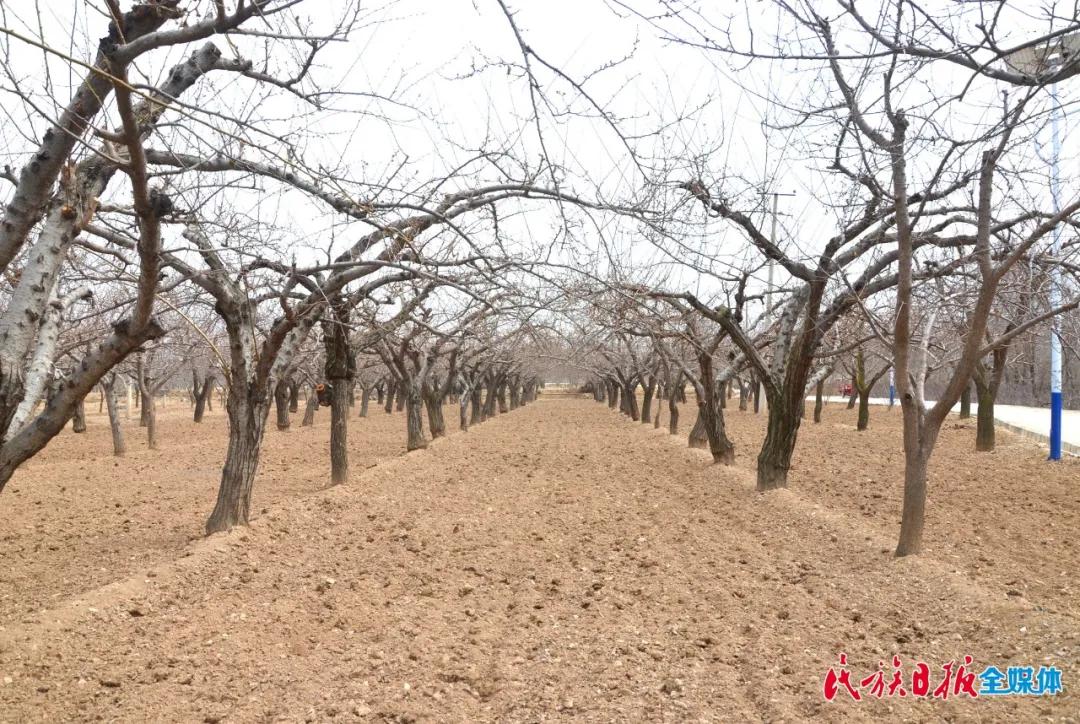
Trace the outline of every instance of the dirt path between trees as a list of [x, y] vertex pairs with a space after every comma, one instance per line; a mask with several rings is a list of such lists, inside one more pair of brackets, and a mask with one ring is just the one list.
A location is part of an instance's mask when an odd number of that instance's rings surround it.
[[[899, 492], [890, 468], [898, 454], [895, 423], [878, 413], [868, 434], [848, 430], [848, 411], [830, 408], [824, 424], [805, 425], [791, 490], [763, 496], [753, 492], [752, 459], [762, 420], [746, 413], [729, 413], [740, 463], [734, 468], [714, 467], [704, 453], [587, 400], [548, 396], [537, 403], [356, 475], [349, 486], [277, 499], [249, 528], [182, 545], [179, 558], [121, 562], [108, 585], [51, 598], [44, 612], [35, 596], [0, 629], [0, 721], [72, 720], [285, 721], [794, 721], [808, 718], [877, 721], [889, 716], [938, 721], [1075, 721], [1080, 707], [1080, 619], [1070, 572], [1076, 570], [1076, 548], [1063, 542], [1080, 509], [1074, 489], [1080, 467], [1058, 468], [1036, 481], [1036, 450], [1010, 439], [969, 478], [961, 429], [948, 430], [935, 476], [929, 552], [916, 559], [892, 560]], [[930, 663], [937, 683], [940, 663], [971, 654], [977, 667], [1052, 664], [1062, 669], [1066, 693], [1052, 698], [823, 701], [821, 680], [842, 651], [859, 679], [893, 657]], [[278, 460], [284, 471], [321, 469], [323, 450], [297, 444]], [[52, 578], [49, 568], [20, 553], [30, 589], [33, 576]], [[45, 495], [27, 482], [21, 495]], [[134, 528], [155, 516], [147, 510]], [[48, 590], [71, 591], [62, 581]]]
[[[196, 425], [186, 402], [158, 410], [158, 451], [147, 449], [145, 429], [137, 426], [137, 414], [124, 424], [129, 453], [122, 459], [113, 457], [107, 416], [90, 413], [87, 433], [75, 435], [69, 429], [53, 440], [44, 452], [19, 469], [0, 500], [0, 559], [7, 564], [0, 578], [0, 626], [78, 593], [138, 574], [147, 567], [179, 556], [190, 542], [203, 538], [205, 521], [215, 502], [227, 440], [227, 422], [220, 408]], [[272, 417], [268, 424], [254, 496], [253, 516], [325, 487], [329, 480], [329, 410], [320, 410], [313, 426], [301, 427], [296, 414], [288, 431], [276, 430]], [[404, 411], [387, 414], [373, 403], [368, 418], [350, 417], [350, 467], [354, 474], [379, 462], [405, 453]]]

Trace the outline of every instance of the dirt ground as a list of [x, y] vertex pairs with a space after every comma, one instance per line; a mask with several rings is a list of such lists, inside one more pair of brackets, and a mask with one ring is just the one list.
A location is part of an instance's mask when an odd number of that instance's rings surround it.
[[[203, 527], [216, 498], [227, 441], [227, 420], [219, 405], [198, 424], [192, 422], [189, 403], [172, 401], [163, 407], [158, 403], [158, 450], [148, 450], [145, 429], [137, 425], [137, 410], [124, 425], [128, 451], [124, 458], [114, 458], [107, 417], [88, 404], [88, 431], [77, 435], [68, 430], [49, 444], [48, 448], [18, 471], [0, 498], [0, 559], [10, 564], [0, 577], [0, 626], [82, 591], [137, 574], [151, 565], [180, 556], [189, 542], [203, 537]], [[320, 409], [311, 427], [300, 427], [304, 403], [287, 431], [278, 432], [271, 414], [254, 495], [253, 514], [278, 506], [288, 507], [296, 498], [324, 487], [329, 479], [329, 410]], [[372, 402], [367, 419], [350, 418], [350, 468], [354, 474], [405, 451], [404, 413], [387, 414]]]
[[[354, 479], [346, 486], [321, 490], [327, 478], [325, 410], [316, 428], [269, 432], [255, 495], [258, 515], [250, 527], [204, 540], [198, 536], [213, 499], [224, 448], [224, 424], [219, 416], [196, 427], [182, 408], [163, 414], [160, 452], [146, 451], [131, 427], [132, 453], [115, 467], [103, 419], [92, 417], [85, 436], [66, 432], [12, 481], [0, 502], [0, 721], [678, 721], [797, 721], [815, 717], [829, 720], [1080, 721], [1080, 592], [1074, 584], [1080, 511], [1080, 461], [1048, 465], [1040, 448], [1002, 433], [995, 453], [974, 453], [971, 423], [949, 423], [932, 468], [926, 552], [915, 559], [892, 559], [900, 511], [899, 413], [873, 408], [869, 432], [854, 431], [854, 411], [830, 405], [822, 424], [804, 423], [789, 490], [761, 496], [753, 491], [753, 463], [765, 416], [727, 411], [738, 460], [733, 469], [711, 465], [708, 454], [583, 398], [547, 395], [539, 402], [404, 456], [404, 417], [376, 412], [350, 427]], [[1050, 697], [849, 700], [824, 701], [821, 681], [844, 651], [855, 679], [900, 656], [908, 673], [915, 660], [930, 663], [936, 685], [941, 663], [971, 655], [973, 668], [1054, 665], [1061, 669], [1065, 693]]]

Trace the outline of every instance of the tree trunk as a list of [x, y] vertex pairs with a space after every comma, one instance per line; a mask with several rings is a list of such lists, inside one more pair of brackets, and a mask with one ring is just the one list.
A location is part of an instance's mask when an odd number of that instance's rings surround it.
[[857, 431], [864, 431], [868, 428], [869, 418], [869, 389], [864, 389], [857, 392], [859, 405], [858, 409], [857, 426]]
[[636, 393], [637, 381], [625, 384], [622, 391], [622, 397], [624, 405], [624, 412], [634, 421], [639, 421], [639, 410], [637, 402]]
[[348, 482], [349, 464], [347, 443], [348, 427], [348, 407], [349, 390], [345, 380], [336, 379], [332, 386], [331, 411], [330, 454], [331, 468], [331, 485], [343, 484]]
[[348, 414], [354, 403], [353, 390], [355, 379], [355, 357], [349, 345], [350, 311], [340, 297], [333, 300], [328, 315], [323, 317], [322, 324], [325, 359], [324, 374], [331, 388], [331, 429], [330, 442], [331, 486], [347, 483], [349, 466], [347, 441], [348, 431]]
[[407, 451], [426, 448], [428, 444], [423, 431], [423, 405], [422, 396], [417, 384], [413, 382], [403, 386], [407, 387], [406, 393], [407, 419]]
[[311, 426], [314, 424], [314, 419], [315, 413], [318, 407], [318, 399], [313, 386], [309, 392], [305, 407], [305, 412], [301, 424], [302, 427]]
[[281, 379], [276, 385], [274, 391], [274, 399], [276, 411], [276, 426], [279, 431], [286, 431], [290, 428], [289, 403], [289, 394], [287, 382]]
[[652, 422], [652, 404], [656, 388], [656, 383], [654, 379], [643, 385], [643, 398], [641, 410], [641, 422], [645, 424]]
[[996, 434], [994, 420], [995, 395], [992, 386], [981, 384], [976, 377], [975, 385], [977, 390], [978, 400], [976, 434], [976, 451], [993, 451], [996, 443]]
[[145, 397], [143, 405], [142, 412], [145, 417], [146, 421], [148, 448], [152, 450], [157, 450], [158, 448], [156, 433], [156, 403], [153, 392], [152, 392]]
[[397, 392], [395, 410], [399, 412], [405, 409], [407, 398], [409, 392], [405, 389], [405, 383], [401, 383]]
[[140, 420], [139, 424], [142, 428], [148, 426], [149, 422], [149, 413], [151, 394], [140, 390], [138, 397], [140, 409]]
[[859, 408], [857, 418], [857, 431], [863, 431], [867, 429], [869, 421], [869, 406], [868, 399], [873, 386], [878, 378], [868, 380], [865, 367], [865, 359], [863, 351], [860, 347], [856, 352], [855, 359], [855, 369], [852, 380], [853, 394], [858, 397]]
[[497, 408], [496, 406], [498, 382], [493, 380], [488, 387], [483, 408], [483, 419], [491, 419], [495, 417]]
[[[803, 412], [801, 400], [792, 400], [782, 395], [776, 395], [777, 399], [768, 401], [767, 424], [766, 436], [758, 457], [757, 481], [756, 490], [763, 491], [788, 487], [788, 473]], [[803, 390], [799, 389], [797, 395], [801, 398]]]
[[80, 400], [75, 407], [72, 420], [72, 428], [74, 433], [83, 433], [87, 430], [85, 412], [85, 400]]
[[470, 398], [471, 412], [469, 424], [478, 424], [483, 421], [482, 393], [482, 389], [478, 384], [470, 392]]
[[714, 463], [733, 464], [735, 460], [734, 446], [727, 437], [724, 423], [722, 402], [726, 394], [726, 388], [722, 385], [717, 385], [713, 374], [711, 354], [702, 353], [699, 357], [699, 365], [702, 377], [703, 395], [699, 397], [700, 412], [699, 417], [703, 420], [710, 450]]
[[126, 446], [120, 421], [114, 386], [110, 385], [102, 388], [105, 394], [106, 407], [108, 412], [114, 455], [121, 458], [126, 452]]
[[391, 379], [387, 384], [385, 405], [384, 406], [385, 412], [388, 414], [392, 413], [394, 404], [394, 399], [399, 386], [395, 380]]
[[270, 408], [268, 390], [251, 390], [242, 380], [232, 379], [226, 401], [226, 409], [229, 421], [229, 441], [215, 508], [206, 523], [206, 534], [211, 534], [228, 530], [237, 525], [246, 525], [249, 520], [252, 488], [260, 460], [260, 448]]
[[717, 400], [713, 399], [706, 403], [706, 409], [704, 417], [705, 429], [709, 447], [714, 463], [721, 463], [725, 465], [732, 465], [735, 461], [735, 451], [734, 446], [726, 434], [723, 411]]
[[960, 401], [960, 406], [959, 419], [969, 419], [971, 412], [971, 383], [969, 382], [962, 390]]
[[678, 398], [679, 396], [674, 389], [668, 397], [669, 419], [669, 434], [674, 435], [678, 433], [679, 414], [678, 405]]
[[433, 392], [428, 394], [424, 395], [424, 404], [426, 408], [428, 418], [431, 437], [433, 439], [446, 436], [446, 428], [441, 401], [438, 395]]
[[193, 416], [194, 422], [200, 423], [204, 416], [207, 405], [211, 403], [214, 381], [213, 377], [209, 374], [202, 382], [197, 394]]
[[463, 391], [458, 400], [459, 412], [459, 426], [461, 431], [468, 431], [469, 427], [469, 419], [468, 410], [470, 401], [472, 398], [471, 390]]
[[815, 398], [815, 404], [813, 416], [814, 423], [820, 423], [823, 409], [823, 395], [825, 383], [824, 378], [816, 383]]
[[298, 412], [299, 406], [299, 382], [295, 380], [290, 380], [288, 383], [289, 397], [289, 412], [294, 413]]
[[370, 387], [363, 387], [361, 394], [361, 403], [359, 417], [364, 418], [368, 417], [368, 411], [372, 390]]
[[704, 420], [702, 415], [701, 406], [699, 405], [695, 422], [689, 434], [688, 443], [689, 447], [694, 448], [703, 449], [708, 447], [708, 438]]
[[934, 445], [925, 446], [921, 442], [905, 450], [904, 494], [900, 537], [895, 554], [898, 557], [920, 553], [925, 517], [928, 461]]
[[509, 410], [507, 399], [507, 382], [502, 382], [498, 387], [496, 396], [498, 404], [498, 410], [500, 414], [506, 414]]

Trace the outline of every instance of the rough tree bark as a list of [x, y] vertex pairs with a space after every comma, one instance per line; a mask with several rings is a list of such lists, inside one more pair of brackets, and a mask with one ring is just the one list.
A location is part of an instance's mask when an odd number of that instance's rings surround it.
[[994, 408], [1006, 367], [1009, 345], [1003, 345], [992, 352], [992, 366], [988, 370], [981, 360], [973, 367], [972, 380], [976, 387], [978, 402], [976, 432], [976, 450], [984, 452], [994, 451], [996, 443], [996, 436]]
[[459, 414], [459, 429], [462, 431], [468, 431], [469, 427], [469, 405], [472, 398], [472, 391], [467, 384], [462, 390], [458, 400]]
[[971, 385], [969, 384], [964, 386], [963, 390], [961, 394], [960, 403], [959, 420], [969, 419], [971, 414]]
[[289, 413], [297, 413], [299, 408], [299, 392], [300, 384], [298, 380], [290, 379], [288, 383], [289, 397]]
[[407, 410], [407, 450], [411, 451], [426, 448], [428, 443], [423, 430], [423, 405], [422, 392], [418, 382], [404, 382], [406, 396], [405, 403]]
[[368, 414], [369, 405], [373, 389], [368, 385], [363, 385], [361, 389], [361, 403], [358, 417], [365, 418], [369, 415]]
[[193, 418], [194, 422], [199, 423], [203, 420], [206, 409], [211, 402], [214, 386], [214, 376], [209, 373], [200, 381], [197, 373], [193, 371], [194, 383], [193, 390], [196, 390], [196, 397]]
[[307, 399], [305, 405], [305, 410], [301, 425], [303, 427], [312, 426], [314, 423], [314, 417], [319, 405], [317, 395], [313, 384], [309, 390]]
[[425, 394], [424, 398], [424, 402], [428, 418], [430, 432], [432, 439], [445, 436], [446, 434], [446, 426], [443, 411], [442, 398], [437, 391], [432, 391]]
[[72, 421], [72, 429], [74, 433], [85, 433], [87, 429], [85, 411], [85, 400], [81, 400], [76, 404]]
[[506, 379], [504, 376], [498, 385], [497, 390], [496, 397], [498, 404], [498, 410], [499, 414], [506, 414], [509, 410], [507, 398], [507, 390], [508, 384]]
[[[432, 439], [446, 436], [446, 426], [443, 409], [443, 404], [454, 384], [457, 374], [457, 350], [452, 350], [449, 355], [447, 373], [441, 384], [437, 376], [428, 372], [428, 377], [423, 384], [422, 391], [427, 412]], [[427, 370], [434, 363], [434, 359], [429, 358], [427, 362]]]
[[483, 405], [482, 398], [483, 390], [478, 381], [469, 393], [471, 410], [469, 424], [472, 425], [478, 424], [483, 421]]
[[[146, 427], [149, 425], [150, 409], [152, 407], [153, 397], [141, 384], [137, 404], [140, 410], [140, 414], [139, 427]], [[150, 384], [149, 379], [144, 387], [149, 388]]]
[[875, 374], [868, 377], [865, 368], [864, 352], [860, 349], [856, 351], [853, 379], [854, 392], [858, 399], [857, 431], [864, 431], [868, 428], [869, 420], [869, 397], [873, 388], [881, 378], [891, 367], [891, 363], [887, 364]]
[[636, 395], [636, 391], [639, 381], [635, 373], [628, 376], [624, 375], [620, 370], [616, 369], [621, 389], [621, 405], [620, 410], [634, 421], [638, 421], [640, 415]]
[[822, 414], [823, 406], [824, 389], [826, 381], [823, 379], [818, 381], [815, 387], [815, 405], [813, 415], [813, 419], [814, 423], [820, 423]]
[[496, 415], [498, 410], [497, 404], [498, 390], [502, 383], [502, 373], [493, 372], [489, 379], [483, 409], [483, 420], [493, 419]]
[[105, 399], [109, 419], [111, 436], [114, 456], [121, 457], [126, 454], [126, 445], [117, 407], [115, 383], [116, 383], [116, 374], [111, 374], [108, 379], [103, 379], [101, 384]]
[[274, 399], [276, 415], [276, 426], [278, 431], [288, 431], [291, 425], [289, 410], [289, 398], [288, 385], [286, 380], [279, 380], [275, 386], [274, 391]]
[[703, 422], [707, 439], [714, 463], [733, 464], [735, 460], [734, 446], [726, 435], [723, 413], [720, 403], [720, 397], [724, 393], [714, 378], [712, 354], [703, 351], [697, 356], [701, 373], [701, 393], [699, 397], [700, 410], [699, 415]]
[[230, 283], [228, 290], [216, 289], [219, 295], [218, 308], [229, 336], [231, 359], [225, 404], [229, 427], [229, 442], [215, 506], [206, 523], [207, 535], [224, 531], [249, 522], [252, 490], [260, 459], [261, 446], [277, 380], [284, 378], [295, 351], [307, 336], [317, 318], [309, 315], [295, 321], [287, 331], [272, 330], [257, 355], [254, 345], [252, 330], [256, 316], [253, 303], [243, 297], [238, 287]]
[[252, 488], [260, 460], [260, 448], [270, 407], [270, 391], [261, 385], [246, 385], [240, 380], [234, 378], [229, 386], [226, 401], [226, 409], [229, 422], [229, 441], [215, 508], [206, 522], [206, 534], [228, 530], [234, 526], [247, 524], [250, 512]]
[[509, 410], [515, 410], [521, 405], [521, 392], [520, 381], [515, 374], [509, 384]]
[[347, 443], [348, 431], [348, 412], [350, 405], [351, 390], [355, 375], [355, 357], [350, 349], [349, 340], [350, 312], [343, 300], [339, 298], [332, 300], [329, 313], [324, 317], [322, 324], [326, 360], [324, 370], [328, 383], [332, 386], [330, 452], [332, 485], [344, 484], [348, 481], [349, 467]]
[[708, 447], [708, 438], [706, 430], [705, 423], [702, 413], [702, 404], [700, 400], [698, 402], [698, 409], [694, 424], [688, 436], [688, 446], [692, 448], [703, 449]]
[[676, 374], [675, 378], [671, 386], [668, 396], [669, 420], [668, 428], [669, 434], [674, 435], [678, 434], [679, 420], [679, 413], [678, 404], [679, 400], [682, 396], [680, 389], [679, 374]]
[[641, 409], [641, 422], [646, 424], [652, 422], [652, 404], [656, 389], [657, 381], [655, 375], [649, 374], [643, 381], [643, 399]]
[[386, 396], [384, 408], [387, 414], [391, 414], [394, 409], [394, 405], [395, 395], [400, 395], [398, 383], [395, 379], [392, 378], [387, 381], [386, 390]]
[[142, 400], [142, 406], [140, 420], [140, 425], [147, 427], [147, 438], [149, 450], [157, 450], [156, 423], [156, 405], [154, 392], [151, 379], [146, 373], [143, 356], [140, 352], [137, 359], [136, 381], [139, 388], [139, 395]]
[[751, 385], [749, 381], [743, 381], [740, 377], [737, 382], [739, 389], [739, 398], [738, 409], [740, 412], [744, 412], [748, 410], [748, 402], [751, 391]]

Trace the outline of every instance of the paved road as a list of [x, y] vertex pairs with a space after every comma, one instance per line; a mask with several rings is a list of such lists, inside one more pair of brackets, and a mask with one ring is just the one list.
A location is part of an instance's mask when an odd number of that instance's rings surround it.
[[[1050, 413], [1048, 408], [1042, 408], [997, 404], [994, 409], [996, 422], [1002, 426], [1045, 443], [1048, 439], [1050, 422]], [[1063, 410], [1062, 431], [1063, 449], [1071, 454], [1080, 455], [1080, 410]], [[871, 397], [869, 403], [877, 405], [888, 405], [888, 398]], [[846, 398], [831, 396], [827, 398], [830, 402], [846, 401]], [[972, 415], [977, 410], [977, 402], [972, 400]], [[959, 404], [953, 410], [959, 412]]]

